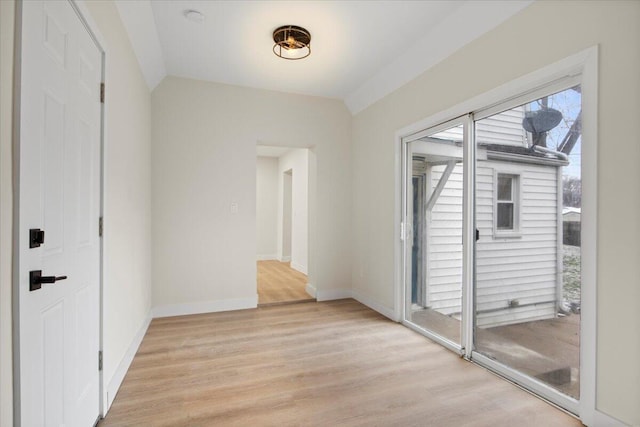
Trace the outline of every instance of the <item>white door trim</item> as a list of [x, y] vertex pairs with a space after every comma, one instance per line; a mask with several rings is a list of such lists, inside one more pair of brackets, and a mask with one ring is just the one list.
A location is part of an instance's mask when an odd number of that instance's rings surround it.
[[395, 134], [395, 229], [394, 233], [395, 261], [394, 318], [398, 320], [404, 319], [404, 281], [406, 252], [402, 234], [405, 229], [402, 201], [406, 196], [404, 187], [403, 165], [406, 161], [406, 153], [405, 142], [417, 133], [468, 113], [483, 110], [533, 91], [566, 77], [580, 76], [582, 88], [583, 111], [582, 148], [582, 168], [589, 173], [583, 173], [583, 205], [582, 227], [583, 231], [582, 296], [581, 308], [582, 314], [581, 327], [580, 370], [581, 396], [578, 408], [581, 421], [587, 425], [592, 425], [597, 414], [596, 405], [597, 295], [597, 122], [598, 100], [598, 46], [596, 45], [538, 70], [504, 84], [494, 89], [398, 130]]
[[[106, 70], [106, 64], [108, 53], [108, 48], [105, 37], [101, 33], [97, 24], [90, 13], [86, 4], [86, 0], [69, 0], [78, 14], [94, 41], [98, 48], [102, 53], [102, 82], [106, 85], [108, 81]], [[107, 137], [107, 120], [106, 107], [108, 99], [106, 95], [104, 101], [101, 105], [101, 129], [100, 144], [101, 148], [100, 159], [101, 168], [100, 173], [100, 217], [104, 218], [105, 208], [106, 181], [105, 179], [106, 161], [105, 152]], [[104, 289], [106, 281], [106, 276], [104, 267], [105, 263], [105, 249], [108, 242], [103, 234], [100, 240], [100, 280], [99, 303], [100, 310], [99, 323], [99, 349], [105, 354], [104, 337]], [[104, 368], [99, 373], [99, 388], [100, 392], [99, 401], [100, 416], [103, 417], [106, 413], [109, 407], [107, 392], [108, 385], [104, 376]]]
[[[24, 0], [16, 0], [15, 50], [14, 66], [13, 117], [13, 157], [12, 162], [14, 182], [13, 203], [13, 218], [12, 275], [12, 340], [13, 374], [13, 407], [14, 425], [21, 426], [20, 384], [19, 299], [19, 272], [20, 258], [17, 237], [19, 233], [19, 216], [20, 162], [19, 155], [20, 139], [21, 73], [22, 51], [22, 4]], [[68, 0], [90, 35], [101, 54], [101, 81], [106, 83], [106, 65], [107, 47], [106, 40], [98, 28], [86, 5], [85, 0]], [[104, 205], [105, 184], [104, 175], [105, 165], [106, 117], [106, 101], [101, 106], [100, 159], [100, 215], [104, 216]], [[104, 237], [100, 241], [100, 265], [99, 304], [100, 308], [99, 323], [99, 348], [103, 351], [103, 318], [104, 258]], [[106, 408], [105, 401], [106, 392], [103, 375], [103, 371], [99, 371], [100, 406], [98, 415], [103, 416]]]

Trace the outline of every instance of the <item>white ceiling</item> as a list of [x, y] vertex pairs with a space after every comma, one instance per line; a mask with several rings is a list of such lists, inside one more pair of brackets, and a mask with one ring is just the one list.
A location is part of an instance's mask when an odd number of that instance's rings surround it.
[[[342, 99], [354, 114], [405, 83], [530, 4], [532, 0], [505, 1], [499, 0], [437, 1], [274, 1], [118, 0], [117, 5], [148, 84], [153, 89], [167, 74], [171, 75], [244, 86]], [[303, 26], [312, 33], [312, 55], [301, 61], [289, 61], [278, 58], [272, 52], [272, 32], [276, 27], [288, 24]], [[206, 15], [203, 23], [192, 22], [184, 17], [184, 12], [190, 8]]]

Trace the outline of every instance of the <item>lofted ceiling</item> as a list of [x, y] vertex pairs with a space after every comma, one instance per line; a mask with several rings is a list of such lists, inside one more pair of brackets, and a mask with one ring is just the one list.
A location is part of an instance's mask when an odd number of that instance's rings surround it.
[[[149, 87], [153, 88], [167, 75], [294, 93], [342, 99], [354, 114], [402, 85], [530, 4], [532, 0], [402, 1], [269, 1], [117, 0], [117, 5]], [[272, 32], [276, 27], [289, 24], [303, 26], [312, 33], [311, 56], [301, 61], [289, 61], [278, 58], [272, 52]], [[197, 10], [204, 15], [204, 22], [193, 22], [183, 15], [189, 10]]]

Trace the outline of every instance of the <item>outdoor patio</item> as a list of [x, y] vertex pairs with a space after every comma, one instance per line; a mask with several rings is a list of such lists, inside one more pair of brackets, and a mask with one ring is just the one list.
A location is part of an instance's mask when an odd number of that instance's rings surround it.
[[[570, 314], [552, 319], [535, 321], [483, 329], [479, 327], [476, 332], [476, 350], [488, 357], [538, 379], [572, 397], [579, 397], [579, 346], [580, 314]], [[430, 309], [413, 310], [410, 319], [415, 324], [455, 342], [460, 342], [460, 321], [453, 317], [447, 316]]]

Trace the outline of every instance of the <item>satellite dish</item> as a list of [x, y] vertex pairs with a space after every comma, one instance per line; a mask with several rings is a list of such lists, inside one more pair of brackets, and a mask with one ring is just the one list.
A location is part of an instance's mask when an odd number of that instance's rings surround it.
[[549, 131], [554, 128], [559, 124], [563, 117], [560, 111], [550, 108], [543, 108], [539, 110], [525, 112], [525, 117], [523, 118], [522, 125], [525, 130], [534, 134], [538, 134]]

